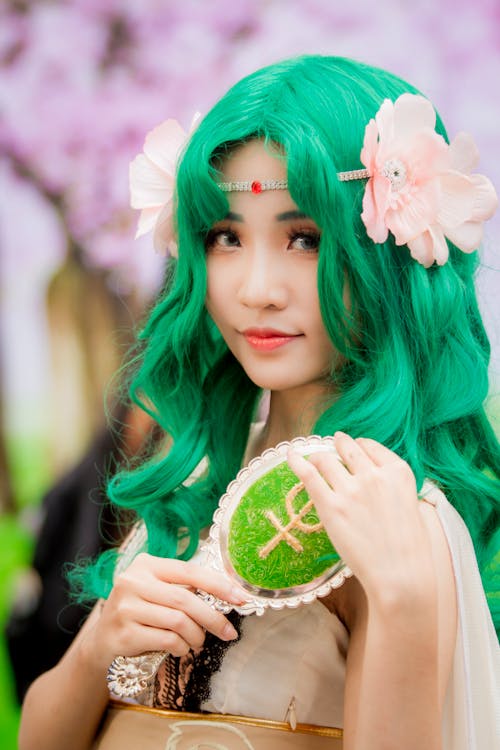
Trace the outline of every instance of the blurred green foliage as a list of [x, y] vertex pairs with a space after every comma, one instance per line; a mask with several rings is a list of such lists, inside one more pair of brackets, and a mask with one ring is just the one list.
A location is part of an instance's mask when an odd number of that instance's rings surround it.
[[33, 552], [34, 539], [26, 521], [26, 511], [39, 505], [40, 500], [51, 479], [47, 456], [47, 446], [43, 438], [39, 436], [10, 437], [8, 447], [10, 474], [18, 511], [17, 515], [0, 515], [0, 749], [5, 750], [17, 750], [17, 734], [20, 711], [15, 692], [13, 677], [4, 636], [5, 626], [11, 607], [16, 580], [21, 571], [30, 565]]
[[18, 509], [37, 504], [45, 491], [50, 486], [52, 479], [49, 458], [50, 453], [46, 435], [17, 436], [10, 434], [7, 438], [7, 449], [9, 460], [10, 475], [13, 486], [16, 503]]
[[4, 628], [10, 609], [14, 585], [16, 577], [22, 569], [28, 566], [31, 558], [33, 542], [30, 535], [15, 516], [2, 516], [0, 520], [0, 625], [1, 631], [0, 650], [0, 747], [4, 750], [17, 750], [17, 731], [19, 719], [19, 707], [17, 703], [11, 670], [4, 637]]

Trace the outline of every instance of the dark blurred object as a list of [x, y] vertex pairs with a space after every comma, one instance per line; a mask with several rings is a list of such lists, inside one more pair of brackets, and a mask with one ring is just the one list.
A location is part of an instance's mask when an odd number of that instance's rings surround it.
[[133, 408], [124, 421], [123, 439], [117, 439], [117, 435], [109, 429], [100, 434], [83, 460], [48, 492], [42, 502], [43, 521], [36, 543], [32, 568], [21, 581], [6, 629], [6, 639], [15, 679], [17, 695], [21, 702], [30, 684], [38, 675], [54, 666], [69, 646], [88, 613], [88, 609], [72, 602], [64, 572], [67, 563], [89, 557], [95, 557], [101, 550], [118, 545], [130, 527], [132, 519], [118, 516], [103, 494], [103, 485], [123, 455], [133, 455], [142, 445], [151, 427], [150, 418]]

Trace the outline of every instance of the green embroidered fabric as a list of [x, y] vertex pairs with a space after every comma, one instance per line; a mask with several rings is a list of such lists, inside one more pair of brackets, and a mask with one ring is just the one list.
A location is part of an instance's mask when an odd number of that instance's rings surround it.
[[299, 480], [284, 460], [255, 481], [243, 495], [234, 511], [229, 525], [228, 548], [229, 558], [237, 574], [248, 583], [263, 589], [284, 589], [308, 583], [318, 577], [340, 560], [324, 528], [320, 528], [319, 518], [314, 507], [306, 508], [310, 497], [301, 486], [297, 487]]

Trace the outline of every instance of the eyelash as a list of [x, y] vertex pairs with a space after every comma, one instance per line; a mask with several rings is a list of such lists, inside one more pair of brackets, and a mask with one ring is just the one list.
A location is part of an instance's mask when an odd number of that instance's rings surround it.
[[227, 235], [231, 235], [239, 240], [237, 233], [230, 227], [220, 227], [216, 229], [211, 229], [207, 234], [205, 240], [205, 245], [206, 249], [209, 249], [215, 245], [216, 238], [220, 235], [226, 234]]
[[313, 241], [313, 247], [308, 249], [304, 248], [303, 249], [304, 252], [309, 253], [317, 252], [318, 251], [321, 238], [321, 234], [311, 229], [306, 229], [302, 230], [293, 230], [288, 233], [289, 242], [291, 243], [298, 239], [302, 238], [306, 238]]
[[[307, 249], [302, 247], [302, 252], [309, 253], [318, 252], [321, 237], [320, 233], [309, 228], [304, 230], [296, 229], [290, 230], [287, 234], [289, 242], [290, 244], [301, 238], [306, 238], [313, 241], [313, 247]], [[232, 227], [228, 226], [229, 227], [220, 227], [216, 229], [212, 229], [206, 234], [205, 245], [206, 249], [211, 249], [216, 243], [217, 236], [226, 234], [234, 238], [239, 242], [240, 240], [237, 232]], [[233, 247], [237, 245], [228, 245], [225, 247]]]

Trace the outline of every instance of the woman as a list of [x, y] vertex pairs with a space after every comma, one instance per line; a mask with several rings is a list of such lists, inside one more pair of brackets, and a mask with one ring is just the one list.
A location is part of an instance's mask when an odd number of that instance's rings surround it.
[[[493, 213], [497, 198], [487, 178], [470, 174], [476, 155], [471, 139], [462, 135], [449, 147], [431, 105], [402, 80], [380, 70], [339, 58], [304, 57], [270, 66], [241, 81], [214, 107], [193, 132], [177, 169], [175, 223], [170, 202], [159, 211], [143, 203], [142, 228], [155, 225], [155, 242], [178, 246], [166, 287], [145, 328], [143, 356], [131, 392], [173, 440], [170, 450], [113, 479], [108, 490], [115, 503], [135, 509], [144, 525], [124, 553], [114, 582], [109, 558], [83, 572], [83, 589], [103, 598], [62, 661], [33, 685], [24, 703], [20, 748], [89, 748], [107, 703], [106, 670], [116, 655], [132, 656], [157, 649], [170, 652], [157, 680], [153, 702], [159, 707], [237, 714], [281, 721], [293, 711], [301, 723], [344, 727], [344, 748], [469, 748], [494, 746], [498, 685], [495, 681], [496, 643], [469, 536], [453, 506], [462, 516], [474, 542], [487, 592], [494, 592], [493, 554], [498, 535], [499, 446], [484, 413], [489, 349], [472, 285], [483, 221]], [[246, 595], [193, 556], [223, 492], [242, 464], [278, 442], [307, 434], [333, 435], [342, 464], [329, 457], [289, 455], [289, 463], [310, 494], [334, 546], [355, 575], [328, 597], [293, 611], [229, 620], [195, 595], [198, 588], [238, 605]], [[174, 126], [170, 123], [153, 132], [132, 172], [138, 206], [137, 174], [162, 146], [165, 166]], [[253, 427], [263, 391], [271, 393], [265, 423]], [[485, 653], [472, 653], [477, 641]]]

